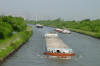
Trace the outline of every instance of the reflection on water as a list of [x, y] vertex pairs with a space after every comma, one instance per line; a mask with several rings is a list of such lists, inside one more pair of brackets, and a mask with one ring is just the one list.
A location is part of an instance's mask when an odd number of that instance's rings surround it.
[[47, 32], [55, 30], [53, 29], [55, 28], [45, 27], [42, 29], [40, 29], [33, 27], [34, 29], [34, 35], [32, 35], [32, 36], [28, 42], [17, 52], [11, 57], [6, 60], [1, 66], [100, 66], [100, 40], [87, 36], [73, 32], [72, 34], [64, 34], [58, 33], [59, 37], [70, 47], [74, 50], [75, 54], [75, 56], [71, 59], [70, 60], [66, 59], [52, 58], [48, 57], [42, 53], [44, 53], [44, 46], [46, 42], [45, 43], [44, 34]]

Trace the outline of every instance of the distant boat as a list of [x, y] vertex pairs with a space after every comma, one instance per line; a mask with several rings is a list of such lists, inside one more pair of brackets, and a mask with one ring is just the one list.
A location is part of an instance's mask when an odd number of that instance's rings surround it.
[[62, 32], [64, 30], [57, 28], [56, 27], [55, 31], [60, 32]]
[[66, 29], [65, 29], [61, 32], [67, 34], [71, 34], [71, 31], [70, 31]]
[[39, 24], [36, 24], [36, 27], [39, 28], [43, 28], [43, 25]]
[[58, 36], [59, 35], [53, 32], [51, 32], [46, 34], [45, 33], [46, 45], [46, 50], [45, 54], [48, 56], [53, 56], [61, 58], [65, 58], [74, 56], [75, 55], [72, 49], [67, 46]]
[[54, 30], [61, 33], [70, 34], [71, 34], [71, 31], [67, 29], [61, 29], [57, 28]]

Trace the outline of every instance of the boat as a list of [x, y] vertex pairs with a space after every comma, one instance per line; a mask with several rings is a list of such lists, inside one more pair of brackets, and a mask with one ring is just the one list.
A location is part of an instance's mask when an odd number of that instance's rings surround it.
[[54, 30], [61, 33], [61, 32], [64, 30], [57, 28]]
[[51, 32], [50, 33], [46, 33], [45, 35], [46, 43], [46, 49], [45, 54], [48, 56], [53, 56], [61, 58], [65, 58], [75, 56], [75, 55], [72, 49], [67, 46], [67, 44], [66, 44], [59, 38], [57, 33]]
[[65, 29], [61, 32], [67, 34], [71, 34], [71, 31], [70, 31], [66, 29]]
[[71, 34], [71, 31], [67, 29], [62, 29], [56, 28], [55, 31], [61, 33], [67, 34]]
[[36, 27], [39, 28], [43, 28], [43, 25], [39, 24], [36, 24]]

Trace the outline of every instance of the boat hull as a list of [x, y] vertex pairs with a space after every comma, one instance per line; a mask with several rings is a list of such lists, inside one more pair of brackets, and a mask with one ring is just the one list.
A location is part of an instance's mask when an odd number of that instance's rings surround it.
[[35, 26], [38, 28], [43, 28], [43, 26]]
[[57, 30], [56, 31], [61, 33], [63, 31]]
[[56, 56], [60, 57], [58, 56], [63, 57], [72, 56], [76, 56], [75, 55], [74, 53], [68, 54], [70, 53], [51, 53], [47, 52], [44, 54], [51, 56]]

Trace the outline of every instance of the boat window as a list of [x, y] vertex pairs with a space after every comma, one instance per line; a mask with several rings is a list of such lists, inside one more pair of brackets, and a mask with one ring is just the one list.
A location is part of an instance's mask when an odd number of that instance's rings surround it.
[[55, 51], [58, 53], [61, 53], [60, 50]]

